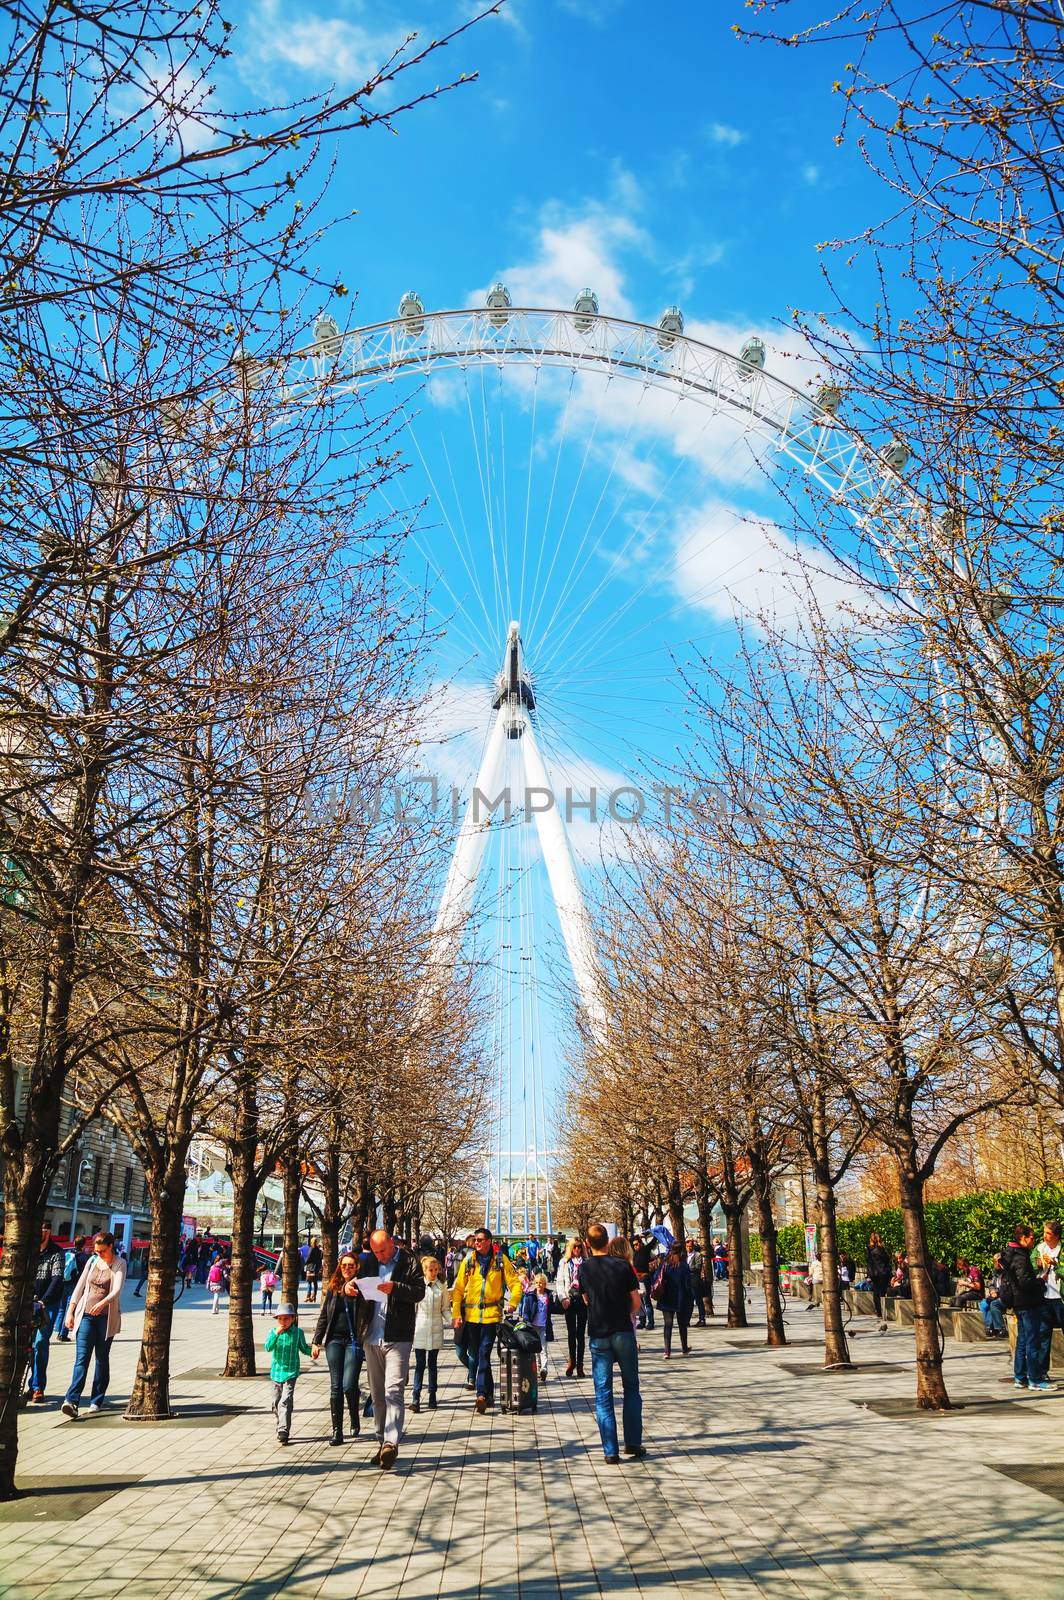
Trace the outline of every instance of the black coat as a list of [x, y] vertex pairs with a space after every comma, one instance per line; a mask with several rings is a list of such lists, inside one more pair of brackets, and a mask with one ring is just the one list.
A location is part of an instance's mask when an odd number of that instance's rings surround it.
[[878, 1280], [889, 1282], [893, 1271], [892, 1262], [885, 1248], [878, 1246], [869, 1246], [866, 1252], [866, 1269], [868, 1278], [874, 1283]]
[[[393, 1288], [387, 1304], [384, 1331], [385, 1343], [413, 1342], [417, 1308], [425, 1293], [425, 1282], [419, 1259], [403, 1247], [398, 1246], [391, 1276]], [[359, 1298], [357, 1304], [356, 1333], [359, 1343], [364, 1343], [370, 1331], [377, 1305]], [[378, 1262], [371, 1253], [361, 1256], [361, 1262], [357, 1275], [358, 1279], [377, 1277], [379, 1272]]]
[[[334, 1293], [330, 1291], [324, 1295], [311, 1343], [316, 1346], [323, 1347], [333, 1339], [342, 1339], [346, 1344], [349, 1338], [349, 1328], [344, 1306], [345, 1295], [341, 1292]], [[355, 1314], [356, 1337], [357, 1335], [357, 1313], [360, 1302], [353, 1300], [352, 1309]]]
[[1003, 1275], [1006, 1277], [1012, 1292], [1012, 1306], [1018, 1310], [1027, 1310], [1039, 1307], [1044, 1299], [1044, 1284], [1034, 1269], [1028, 1250], [1013, 1241], [1001, 1253]]

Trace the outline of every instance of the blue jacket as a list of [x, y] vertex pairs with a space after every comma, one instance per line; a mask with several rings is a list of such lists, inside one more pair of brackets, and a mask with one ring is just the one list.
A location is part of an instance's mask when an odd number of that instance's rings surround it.
[[660, 1309], [678, 1312], [689, 1312], [693, 1310], [694, 1302], [694, 1295], [691, 1273], [686, 1261], [682, 1261], [677, 1265], [668, 1265], [663, 1270], [660, 1294], [656, 1300]]

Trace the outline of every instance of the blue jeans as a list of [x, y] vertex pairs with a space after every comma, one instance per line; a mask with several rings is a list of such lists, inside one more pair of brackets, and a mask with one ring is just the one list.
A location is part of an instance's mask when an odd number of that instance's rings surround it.
[[90, 1358], [95, 1355], [95, 1366], [90, 1404], [99, 1404], [105, 1397], [109, 1383], [109, 1354], [112, 1341], [107, 1335], [108, 1316], [105, 1312], [102, 1316], [83, 1316], [77, 1330], [75, 1362], [70, 1384], [65, 1397], [66, 1401], [79, 1404], [85, 1386]]
[[638, 1356], [635, 1335], [629, 1330], [590, 1340], [590, 1345], [595, 1396], [595, 1409], [604, 1455], [609, 1456], [619, 1454], [613, 1390], [613, 1367], [615, 1359], [620, 1369], [623, 1390], [622, 1423], [624, 1444], [627, 1449], [638, 1449], [642, 1443], [642, 1403], [638, 1381]]
[[1017, 1309], [1015, 1313], [1017, 1321], [1017, 1335], [1014, 1360], [1014, 1376], [1017, 1381], [1032, 1383], [1043, 1381], [1044, 1374], [1041, 1365], [1042, 1321], [1043, 1311], [1040, 1305], [1033, 1308]]
[[465, 1326], [465, 1345], [470, 1381], [474, 1383], [478, 1395], [483, 1395], [490, 1404], [494, 1399], [494, 1382], [491, 1357], [498, 1329], [498, 1323], [483, 1324], [468, 1322]]
[[52, 1323], [52, 1333], [62, 1342], [66, 1342], [70, 1339], [64, 1324], [68, 1305], [74, 1286], [74, 1281], [64, 1282], [61, 1297], [55, 1308]]
[[364, 1357], [361, 1345], [351, 1343], [349, 1339], [332, 1339], [325, 1345], [325, 1353], [330, 1375], [330, 1399], [337, 1399], [342, 1395], [347, 1397], [349, 1408], [357, 1408], [359, 1395], [359, 1379]]
[[413, 1399], [415, 1403], [419, 1402], [424, 1382], [426, 1367], [428, 1372], [428, 1389], [430, 1401], [435, 1401], [437, 1392], [437, 1379], [439, 1350], [414, 1349], [415, 1369], [413, 1388]]
[[1039, 1355], [1041, 1376], [1044, 1380], [1048, 1376], [1050, 1365], [1052, 1336], [1055, 1329], [1064, 1329], [1064, 1299], [1045, 1299], [1040, 1309], [1041, 1319]]
[[979, 1307], [982, 1312], [986, 1329], [988, 1333], [1002, 1334], [1006, 1331], [1005, 1327], [1004, 1316], [999, 1299], [991, 1299], [982, 1298], [979, 1303]]
[[53, 1329], [51, 1307], [47, 1313], [49, 1319], [44, 1328], [34, 1330], [31, 1349], [30, 1388], [32, 1392], [45, 1391], [50, 1349], [50, 1341]]

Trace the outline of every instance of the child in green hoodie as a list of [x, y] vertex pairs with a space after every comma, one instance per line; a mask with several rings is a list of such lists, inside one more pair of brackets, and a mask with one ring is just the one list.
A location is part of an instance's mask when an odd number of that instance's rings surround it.
[[279, 1307], [275, 1317], [276, 1325], [267, 1336], [264, 1349], [272, 1356], [270, 1374], [273, 1386], [273, 1400], [272, 1409], [276, 1419], [278, 1444], [288, 1445], [291, 1425], [295, 1384], [300, 1372], [300, 1353], [311, 1355], [303, 1332], [295, 1323], [295, 1311], [293, 1305], [285, 1303]]

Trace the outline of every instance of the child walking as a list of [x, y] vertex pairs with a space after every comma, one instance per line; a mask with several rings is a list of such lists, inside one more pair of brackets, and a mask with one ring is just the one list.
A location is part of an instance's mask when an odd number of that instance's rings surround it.
[[273, 1267], [267, 1264], [262, 1271], [260, 1282], [261, 1294], [261, 1314], [272, 1313], [273, 1307], [273, 1295], [278, 1283], [277, 1275]]
[[444, 1344], [448, 1297], [440, 1275], [440, 1264], [434, 1256], [422, 1256], [421, 1264], [426, 1283], [425, 1294], [417, 1309], [413, 1345], [415, 1364], [412, 1405], [415, 1414], [421, 1410], [421, 1398], [427, 1368], [428, 1380], [428, 1409], [437, 1409], [438, 1364], [439, 1354]]
[[545, 1383], [548, 1375], [548, 1345], [553, 1339], [553, 1329], [551, 1311], [551, 1299], [545, 1274], [537, 1273], [533, 1278], [521, 1301], [521, 1316], [539, 1332], [542, 1343], [539, 1374], [540, 1380]]
[[207, 1275], [207, 1287], [213, 1298], [213, 1314], [218, 1316], [220, 1298], [224, 1288], [224, 1279], [222, 1262], [219, 1257], [212, 1264]]
[[272, 1355], [270, 1374], [273, 1386], [273, 1400], [272, 1409], [276, 1419], [278, 1444], [288, 1445], [292, 1419], [295, 1383], [301, 1371], [300, 1353], [310, 1356], [311, 1352], [302, 1329], [295, 1325], [295, 1309], [291, 1304], [285, 1303], [279, 1306], [276, 1316], [276, 1325], [268, 1334], [265, 1341], [265, 1350]]

